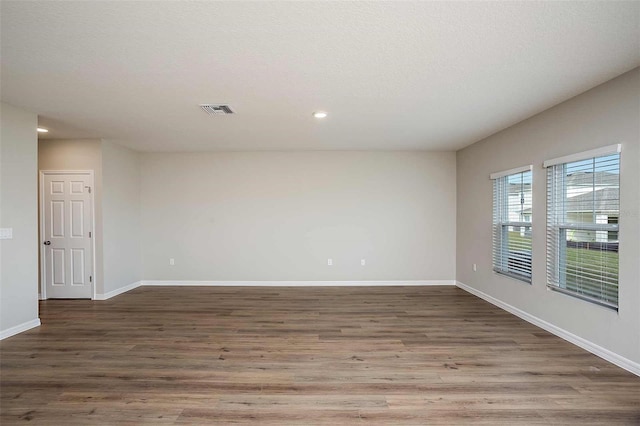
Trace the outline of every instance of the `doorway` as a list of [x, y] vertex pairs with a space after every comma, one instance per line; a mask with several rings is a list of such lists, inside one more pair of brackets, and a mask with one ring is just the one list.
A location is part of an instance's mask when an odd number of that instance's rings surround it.
[[94, 214], [94, 171], [65, 171], [40, 171], [40, 233], [41, 255], [41, 299], [55, 298], [84, 299], [95, 299], [94, 260], [95, 247]]

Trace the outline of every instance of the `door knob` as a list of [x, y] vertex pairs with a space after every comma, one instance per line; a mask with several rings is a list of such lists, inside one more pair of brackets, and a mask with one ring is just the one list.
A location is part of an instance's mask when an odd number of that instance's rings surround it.
[[51, 245], [51, 242], [47, 240], [47, 241], [44, 242], [44, 245]]

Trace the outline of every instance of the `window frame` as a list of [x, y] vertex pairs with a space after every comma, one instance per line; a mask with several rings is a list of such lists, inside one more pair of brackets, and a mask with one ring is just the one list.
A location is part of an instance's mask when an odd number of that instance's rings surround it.
[[[596, 241], [598, 232], [606, 232], [607, 237], [614, 232], [619, 238], [620, 232], [620, 185], [621, 143], [545, 161], [542, 166], [547, 169], [547, 206], [546, 210], [547, 224], [546, 246], [547, 250], [547, 288], [592, 303], [612, 309], [617, 311], [619, 306], [619, 254], [617, 261], [615, 303], [603, 297], [610, 288], [607, 282], [600, 280], [603, 289], [600, 298], [569, 289], [566, 277], [567, 271], [567, 233], [571, 231], [584, 231], [596, 233]], [[572, 163], [591, 160], [595, 162], [601, 158], [618, 154], [618, 196], [617, 201], [619, 211], [607, 216], [607, 223], [597, 223], [597, 211], [595, 207], [589, 211], [592, 216], [594, 223], [574, 223], [567, 219], [567, 202], [568, 198], [567, 173], [567, 165]], [[558, 199], [562, 200], [562, 206], [556, 205]], [[609, 219], [615, 217], [616, 221], [612, 223]], [[560, 215], [562, 220], [557, 219]], [[584, 242], [575, 242], [588, 244]]]
[[[495, 273], [531, 284], [533, 276], [533, 226], [532, 222], [533, 212], [533, 206], [531, 206], [531, 212], [527, 215], [530, 221], [515, 221], [509, 220], [509, 203], [508, 182], [509, 178], [526, 173], [531, 173], [530, 191], [531, 204], [533, 204], [533, 165], [528, 165], [500, 172], [492, 173], [490, 177], [493, 186], [492, 229], [492, 268]], [[528, 259], [524, 258], [519, 259], [515, 256], [511, 256], [509, 249], [509, 227], [525, 228], [525, 232], [529, 235]], [[518, 273], [526, 268], [514, 268], [509, 266], [513, 258], [515, 263], [522, 259], [528, 260], [528, 266], [529, 274]], [[499, 185], [503, 193], [498, 195]]]

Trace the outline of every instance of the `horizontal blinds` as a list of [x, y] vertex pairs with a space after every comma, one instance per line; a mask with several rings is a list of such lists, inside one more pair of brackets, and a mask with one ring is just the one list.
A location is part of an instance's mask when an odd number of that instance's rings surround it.
[[620, 153], [615, 153], [583, 160], [557, 164], [547, 168], [547, 272], [548, 284], [551, 288], [611, 307], [618, 307], [619, 209], [619, 193]]
[[530, 282], [532, 273], [532, 229], [531, 225], [532, 213], [532, 173], [529, 166], [524, 171], [507, 175], [495, 174], [493, 189], [493, 269], [497, 272]]

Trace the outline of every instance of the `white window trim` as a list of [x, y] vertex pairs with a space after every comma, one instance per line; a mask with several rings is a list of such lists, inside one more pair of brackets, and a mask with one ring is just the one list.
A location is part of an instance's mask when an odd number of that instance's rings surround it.
[[[619, 300], [615, 303], [585, 294], [566, 289], [559, 280], [552, 280], [550, 273], [550, 268], [558, 268], [557, 264], [559, 249], [559, 245], [555, 250], [555, 260], [549, 256], [549, 238], [556, 238], [562, 230], [578, 230], [615, 232], [619, 232], [619, 222], [614, 224], [606, 223], [608, 224], [574, 223], [566, 222], [550, 224], [549, 220], [550, 216], [549, 207], [549, 174], [547, 174], [547, 243], [547, 288], [554, 291], [561, 293], [618, 311], [619, 307]], [[545, 161], [543, 167], [548, 168], [569, 163], [581, 161], [590, 160], [617, 154], [621, 154], [621, 143], [607, 146]]]
[[543, 166], [545, 168], [563, 163], [567, 163], [591, 159], [592, 158], [615, 154], [621, 152], [621, 144], [615, 144], [591, 150], [569, 155], [548, 160], [544, 161]]
[[[490, 179], [494, 181], [508, 176], [526, 172], [533, 172], [533, 165], [525, 165], [527, 166], [522, 166], [500, 172], [490, 173]], [[493, 272], [505, 276], [530, 284], [532, 284], [532, 269], [530, 276], [522, 274], [511, 272], [507, 269], [496, 267], [492, 258]], [[506, 221], [502, 221], [498, 223], [492, 223], [492, 227], [499, 225], [501, 228], [501, 235], [503, 235], [502, 231], [505, 227], [514, 226], [524, 227], [532, 230], [532, 222]], [[495, 245], [492, 249], [492, 257], [494, 256], [495, 250]], [[492, 230], [492, 241], [495, 237], [494, 230]], [[493, 207], [495, 215], [495, 204]]]
[[526, 165], [528, 166], [523, 166], [504, 171], [492, 173], [490, 175], [490, 179], [493, 180], [506, 176], [518, 173], [520, 173], [533, 170], [533, 166], [531, 165]]

